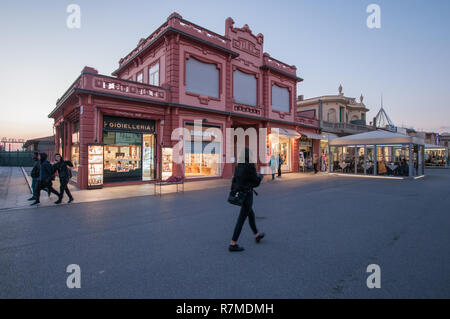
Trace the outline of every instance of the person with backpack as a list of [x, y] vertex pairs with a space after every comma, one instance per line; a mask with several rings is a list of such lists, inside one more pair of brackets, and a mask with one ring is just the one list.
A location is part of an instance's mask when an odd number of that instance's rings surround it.
[[74, 199], [68, 187], [68, 184], [72, 176], [71, 170], [67, 167], [73, 167], [72, 162], [68, 160], [64, 161], [61, 155], [58, 152], [55, 156], [55, 163], [53, 166], [54, 171], [58, 172], [59, 179], [60, 183], [60, 191], [58, 199], [54, 204], [61, 204], [65, 191], [69, 199], [68, 203], [71, 203]]
[[40, 153], [40, 169], [39, 182], [37, 188], [35, 201], [30, 205], [36, 205], [40, 203], [40, 194], [41, 190], [46, 189], [50, 192], [56, 194], [59, 198], [60, 194], [52, 187], [52, 182], [54, 171], [52, 166], [47, 159], [47, 153]]
[[231, 191], [240, 193], [244, 196], [239, 216], [237, 220], [231, 241], [229, 247], [229, 252], [235, 252], [244, 251], [243, 247], [238, 245], [237, 241], [241, 232], [244, 222], [248, 216], [250, 226], [255, 236], [256, 241], [258, 244], [265, 235], [264, 233], [259, 233], [255, 221], [255, 215], [252, 207], [253, 203], [253, 196], [254, 188], [259, 186], [263, 177], [257, 175], [255, 164], [250, 162], [250, 150], [246, 146], [235, 170], [234, 175], [232, 180]]
[[39, 179], [40, 169], [39, 152], [35, 151], [33, 154], [33, 160], [34, 162], [30, 175], [32, 179], [31, 189], [32, 193], [32, 197], [28, 199], [29, 201], [34, 200], [36, 200], [36, 196], [38, 180]]

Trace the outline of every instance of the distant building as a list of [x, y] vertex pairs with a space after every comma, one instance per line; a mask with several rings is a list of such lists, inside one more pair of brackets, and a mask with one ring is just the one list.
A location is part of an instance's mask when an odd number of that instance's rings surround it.
[[46, 136], [48, 137], [36, 138], [27, 140], [24, 144], [23, 147], [24, 150], [43, 152], [47, 153], [49, 155], [49, 159], [53, 159], [52, 158], [55, 153], [55, 136]]
[[341, 136], [370, 131], [374, 129], [366, 125], [366, 114], [369, 110], [363, 102], [362, 94], [357, 102], [356, 98], [345, 96], [340, 85], [338, 91], [340, 92], [336, 95], [326, 95], [307, 99], [303, 99], [303, 96], [299, 96], [297, 100], [297, 115], [314, 118], [319, 120], [322, 132], [335, 134]]
[[[319, 170], [324, 171], [329, 171], [328, 142], [332, 138], [376, 130], [374, 127], [366, 125], [366, 114], [369, 110], [363, 102], [363, 96], [361, 95], [358, 102], [355, 98], [345, 96], [342, 90], [342, 86], [340, 84], [337, 95], [327, 95], [306, 99], [301, 95], [297, 98], [297, 117], [307, 117], [319, 121], [319, 126], [322, 133], [322, 138], [320, 142], [320, 147]], [[308, 149], [299, 147], [300, 155], [299, 163], [302, 167], [302, 156], [301, 152], [303, 149], [306, 158], [310, 152]]]

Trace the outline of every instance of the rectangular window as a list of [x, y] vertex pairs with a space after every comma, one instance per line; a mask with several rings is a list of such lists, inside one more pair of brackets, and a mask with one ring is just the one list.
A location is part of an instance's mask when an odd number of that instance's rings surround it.
[[186, 91], [189, 92], [212, 97], [219, 98], [219, 79], [220, 73], [218, 69], [216, 64], [210, 63], [205, 63], [198, 60], [191, 57], [186, 60]]
[[195, 127], [189, 124], [186, 124], [186, 129], [190, 130], [191, 140], [185, 140], [184, 146], [185, 164], [185, 177], [199, 177], [220, 176], [220, 164], [222, 149], [221, 151], [222, 145], [220, 139], [216, 139], [221, 132], [220, 127], [202, 127], [202, 131], [194, 131]]
[[142, 180], [141, 154], [142, 144], [142, 134], [123, 132], [116, 132], [104, 131], [103, 137], [104, 149], [104, 154], [103, 158], [104, 176], [105, 182], [112, 182], [130, 180]]
[[257, 80], [255, 75], [242, 72], [239, 70], [235, 70], [233, 74], [233, 95], [236, 102], [239, 103], [256, 106], [257, 104]]
[[159, 86], [159, 63], [156, 63], [149, 68], [149, 84], [152, 85]]
[[137, 78], [136, 81], [142, 83], [143, 81], [143, 73], [142, 72], [137, 74]]
[[290, 109], [290, 94], [288, 89], [275, 84], [273, 85], [272, 86], [272, 110], [280, 111], [282, 112], [289, 113]]

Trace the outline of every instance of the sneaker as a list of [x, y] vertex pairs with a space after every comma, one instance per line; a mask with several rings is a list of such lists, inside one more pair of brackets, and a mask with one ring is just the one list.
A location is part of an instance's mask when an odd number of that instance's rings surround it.
[[32, 197], [28, 199], [28, 201], [37, 200], [33, 197]]
[[242, 251], [245, 249], [237, 244], [235, 245], [229, 245], [229, 251], [232, 252], [237, 252]]
[[31, 206], [33, 206], [39, 204], [41, 203], [39, 201], [35, 201], [31, 204], [29, 205]]
[[261, 233], [256, 237], [255, 238], [256, 242], [259, 243], [261, 239], [265, 237], [265, 233]]

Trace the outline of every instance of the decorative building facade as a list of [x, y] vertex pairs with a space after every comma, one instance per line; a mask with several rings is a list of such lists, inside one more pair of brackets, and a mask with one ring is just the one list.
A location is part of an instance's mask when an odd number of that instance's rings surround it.
[[[258, 129], [265, 128], [269, 134], [276, 127], [280, 132], [279, 140], [275, 146], [268, 137], [264, 144], [259, 146], [268, 158], [276, 150], [284, 159], [283, 170], [287, 172], [298, 172], [298, 142], [302, 136], [318, 134], [319, 122], [315, 119], [299, 116], [296, 111], [297, 83], [303, 80], [297, 76], [297, 68], [275, 59], [263, 50], [264, 38], [262, 34], [255, 35], [247, 25], [238, 29], [231, 18], [226, 19], [224, 36], [218, 34], [185, 20], [178, 13], [173, 13], [159, 28], [148, 37], [140, 40], [136, 48], [119, 61], [119, 67], [109, 76], [99, 74], [94, 68], [85, 67], [79, 76], [57, 102], [49, 117], [54, 119], [56, 138], [56, 149], [75, 164], [74, 182], [81, 188], [115, 185], [119, 183], [141, 183], [164, 179], [172, 175], [183, 176], [187, 179], [210, 178], [228, 178], [232, 176], [234, 163], [226, 161], [227, 128]], [[173, 162], [173, 147], [182, 140], [171, 135], [176, 128], [184, 128], [195, 134], [193, 141], [184, 141], [183, 163]], [[194, 132], [194, 123], [202, 123], [202, 132]], [[258, 160], [258, 169], [267, 166], [266, 161]], [[205, 148], [214, 144], [215, 152], [206, 152]], [[220, 140], [214, 130], [226, 138]]]
[[[361, 95], [358, 102], [355, 98], [344, 96], [342, 85], [340, 84], [337, 95], [328, 95], [305, 99], [300, 95], [297, 100], [297, 115], [301, 117], [307, 117], [318, 120], [322, 135], [320, 142], [319, 158], [318, 162], [319, 166], [318, 169], [325, 172], [330, 171], [329, 162], [329, 152], [328, 143], [330, 139], [337, 137], [366, 132], [376, 129], [366, 125], [366, 114], [369, 110], [363, 102], [363, 96]], [[308, 163], [306, 159], [312, 150], [307, 147], [303, 147], [300, 151], [306, 155], [300, 155], [300, 162], [302, 167], [308, 167]], [[305, 164], [302, 163], [304, 157]]]

